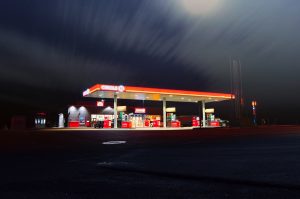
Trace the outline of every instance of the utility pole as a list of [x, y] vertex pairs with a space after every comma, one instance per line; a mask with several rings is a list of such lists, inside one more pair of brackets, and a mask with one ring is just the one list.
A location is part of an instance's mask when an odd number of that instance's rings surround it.
[[241, 64], [240, 60], [230, 58], [230, 68], [231, 88], [231, 94], [234, 95], [234, 116], [235, 120], [240, 127], [243, 116], [243, 107], [244, 103], [243, 96], [242, 79], [242, 75]]

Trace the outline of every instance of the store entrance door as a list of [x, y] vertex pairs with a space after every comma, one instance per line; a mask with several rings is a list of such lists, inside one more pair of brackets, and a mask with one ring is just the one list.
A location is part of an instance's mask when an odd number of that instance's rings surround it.
[[132, 114], [131, 116], [130, 114], [130, 119], [132, 123], [132, 127], [135, 128], [140, 128], [144, 127], [145, 119], [145, 118], [144, 114]]

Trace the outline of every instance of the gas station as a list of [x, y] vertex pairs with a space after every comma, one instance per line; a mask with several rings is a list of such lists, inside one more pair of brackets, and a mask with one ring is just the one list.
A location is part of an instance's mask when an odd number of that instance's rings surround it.
[[[198, 126], [207, 127], [206, 119], [207, 115], [206, 103], [230, 100], [234, 98], [233, 94], [223, 93], [192, 91], [156, 88], [115, 85], [97, 84], [83, 91], [83, 97], [102, 99], [113, 99], [113, 105], [112, 114], [108, 119], [108, 116], [104, 118], [97, 118], [109, 120], [113, 123], [113, 128], [128, 128], [149, 127], [151, 122], [151, 127], [161, 127], [165, 128], [170, 127], [180, 127], [181, 125], [179, 120], [173, 119], [177, 116], [172, 114], [176, 108], [174, 107], [167, 107], [167, 102], [178, 102], [199, 103], [200, 109], [202, 109], [202, 117], [200, 122], [200, 117], [193, 117], [192, 125], [193, 127]], [[134, 109], [134, 113], [127, 115], [122, 113], [126, 110], [126, 106], [118, 106], [118, 100], [122, 99], [127, 100], [159, 101], [162, 101], [162, 126], [160, 123], [161, 120], [160, 115], [150, 115], [145, 118], [146, 109], [138, 107]], [[96, 116], [94, 116], [93, 120], [97, 120]], [[96, 102], [101, 105], [102, 101]]]

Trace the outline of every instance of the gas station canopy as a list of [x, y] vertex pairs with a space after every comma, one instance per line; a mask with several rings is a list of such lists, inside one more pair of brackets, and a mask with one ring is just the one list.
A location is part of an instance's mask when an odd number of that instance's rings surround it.
[[104, 98], [114, 98], [114, 96], [117, 92], [117, 98], [120, 99], [143, 100], [158, 101], [167, 100], [165, 101], [182, 102], [197, 102], [201, 101], [210, 102], [215, 102], [233, 99], [235, 97], [231, 94], [208, 92], [190, 91], [182, 90], [164, 89], [158, 88], [138, 87], [128, 86], [118, 85], [120, 86], [114, 85], [97, 84], [83, 92], [83, 97]]

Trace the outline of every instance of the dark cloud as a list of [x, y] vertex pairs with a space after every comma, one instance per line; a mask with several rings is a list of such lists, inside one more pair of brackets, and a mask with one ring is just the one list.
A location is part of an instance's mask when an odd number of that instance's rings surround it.
[[[300, 2], [296, 0], [253, 1], [215, 0], [217, 6], [211, 9], [199, 10], [199, 14], [191, 13], [181, 3], [189, 0], [130, 0], [126, 1], [120, 0], [61, 0], [45, 1], [31, 0], [25, 1], [11, 0], [0, 2], [0, 63], [1, 71], [0, 75], [2, 86], [22, 85], [33, 89], [56, 90], [80, 94], [83, 89], [97, 82], [191, 89], [196, 90], [229, 91], [229, 57], [236, 57], [241, 60], [243, 67], [243, 80], [245, 95], [248, 99], [256, 98], [267, 111], [276, 107], [287, 101], [294, 107], [299, 107], [298, 103], [300, 96], [297, 91], [300, 85], [298, 78], [300, 71], [299, 60], [300, 42], [298, 38], [300, 34]], [[1, 93], [0, 98], [4, 100], [24, 97], [7, 93]]]

